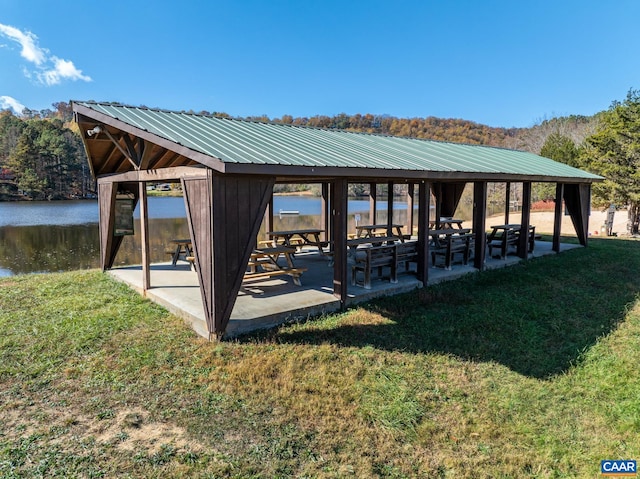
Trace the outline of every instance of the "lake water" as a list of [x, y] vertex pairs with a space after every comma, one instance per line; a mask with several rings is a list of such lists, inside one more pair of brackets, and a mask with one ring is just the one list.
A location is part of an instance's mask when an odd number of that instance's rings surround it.
[[[14, 274], [56, 272], [99, 267], [99, 256], [98, 205], [96, 200], [81, 200], [58, 202], [0, 202], [0, 276], [10, 276]], [[149, 197], [150, 256], [152, 262], [166, 261], [170, 258], [166, 252], [171, 239], [189, 237], [183, 197]], [[321, 202], [319, 198], [304, 196], [274, 196], [274, 220], [276, 229], [286, 229], [320, 227]], [[115, 261], [115, 265], [140, 264], [139, 221], [135, 225], [136, 235], [125, 237]], [[360, 215], [360, 223], [369, 223], [369, 201], [354, 199], [348, 202], [350, 226], [354, 224], [356, 215]], [[407, 206], [404, 202], [394, 203], [394, 222], [406, 222]], [[386, 222], [386, 201], [379, 201], [376, 222]], [[298, 211], [298, 215], [279, 215], [279, 211]], [[139, 211], [135, 210], [134, 217], [139, 219]]]

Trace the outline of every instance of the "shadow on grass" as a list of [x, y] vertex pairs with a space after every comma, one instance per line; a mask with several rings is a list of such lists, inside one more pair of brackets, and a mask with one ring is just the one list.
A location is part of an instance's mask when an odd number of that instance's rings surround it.
[[566, 371], [598, 338], [611, 332], [624, 319], [629, 304], [634, 302], [640, 289], [640, 244], [634, 240], [591, 240], [589, 247], [565, 252], [561, 254], [533, 260], [500, 270], [488, 271], [414, 292], [372, 301], [345, 315], [336, 326], [328, 326], [326, 321], [310, 321], [302, 327], [284, 327], [261, 335], [277, 342], [311, 344], [331, 343], [349, 347], [374, 347], [383, 350], [399, 350], [411, 353], [446, 353], [471, 361], [498, 362], [521, 374], [537, 378], [546, 378]]

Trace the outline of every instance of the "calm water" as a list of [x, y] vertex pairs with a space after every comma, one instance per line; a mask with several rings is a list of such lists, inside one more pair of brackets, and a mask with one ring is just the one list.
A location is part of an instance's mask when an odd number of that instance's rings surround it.
[[[57, 202], [26, 202], [0, 203], [0, 276], [38, 272], [56, 272], [99, 267], [98, 203], [94, 200]], [[166, 252], [171, 239], [189, 237], [183, 198], [179, 197], [149, 197], [151, 262], [167, 261], [170, 257]], [[321, 202], [318, 198], [302, 196], [275, 196], [274, 201], [274, 220], [276, 229], [320, 227]], [[135, 225], [136, 235], [125, 237], [115, 261], [115, 265], [140, 264], [139, 225], [138, 220]], [[367, 200], [349, 200], [349, 215], [350, 228], [355, 224], [355, 215], [360, 214], [360, 223], [369, 222], [368, 213], [369, 204]], [[394, 222], [404, 222], [406, 217], [406, 203], [400, 202], [394, 205]], [[386, 222], [386, 202], [382, 201], [378, 205], [377, 222]], [[277, 214], [281, 211], [298, 211], [299, 215], [290, 216]], [[140, 218], [137, 209], [133, 217]]]

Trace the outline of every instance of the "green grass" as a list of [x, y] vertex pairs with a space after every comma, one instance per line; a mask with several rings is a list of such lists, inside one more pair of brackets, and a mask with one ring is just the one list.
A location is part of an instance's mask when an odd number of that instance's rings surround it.
[[484, 272], [405, 295], [378, 300], [349, 311], [223, 343], [206, 343], [173, 316], [97, 271], [11, 277], [0, 280], [0, 468], [0, 477], [338, 477], [514, 477], [558, 478], [598, 477], [600, 459], [640, 459], [640, 274], [640, 244], [626, 239], [591, 240], [590, 246], [500, 270]]

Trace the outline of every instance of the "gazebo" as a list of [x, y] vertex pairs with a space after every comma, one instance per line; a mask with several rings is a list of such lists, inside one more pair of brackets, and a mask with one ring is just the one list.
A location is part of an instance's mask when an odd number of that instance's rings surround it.
[[[436, 197], [436, 218], [454, 215], [466, 184], [473, 183], [473, 230], [475, 234], [474, 268], [482, 269], [485, 262], [487, 186], [489, 182], [513, 183], [523, 184], [521, 231], [528, 232], [532, 182], [550, 182], [556, 185], [555, 222], [552, 242], [554, 251], [560, 251], [561, 218], [565, 211], [570, 215], [580, 244], [587, 246], [591, 184], [601, 177], [531, 153], [506, 149], [258, 122], [105, 103], [73, 101], [72, 106], [83, 139], [92, 173], [98, 185], [101, 268], [106, 271], [112, 267], [123, 236], [115, 235], [121, 211], [117, 207], [118, 193], [126, 192], [140, 205], [143, 289], [151, 288], [147, 220], [146, 183], [178, 180], [182, 185], [188, 224], [209, 338], [221, 338], [224, 334], [263, 220], [274, 216], [269, 207], [275, 183], [318, 183], [322, 185], [322, 221], [333, 256], [333, 294], [344, 304], [347, 299], [347, 188], [349, 183], [386, 184], [391, 192], [396, 184], [406, 184], [410, 212], [417, 205], [418, 280], [426, 284], [429, 272], [429, 197]], [[517, 255], [527, 258], [527, 235], [522, 233]], [[393, 196], [388, 194], [389, 210], [393, 208]], [[388, 215], [390, 229], [393, 215]]]

